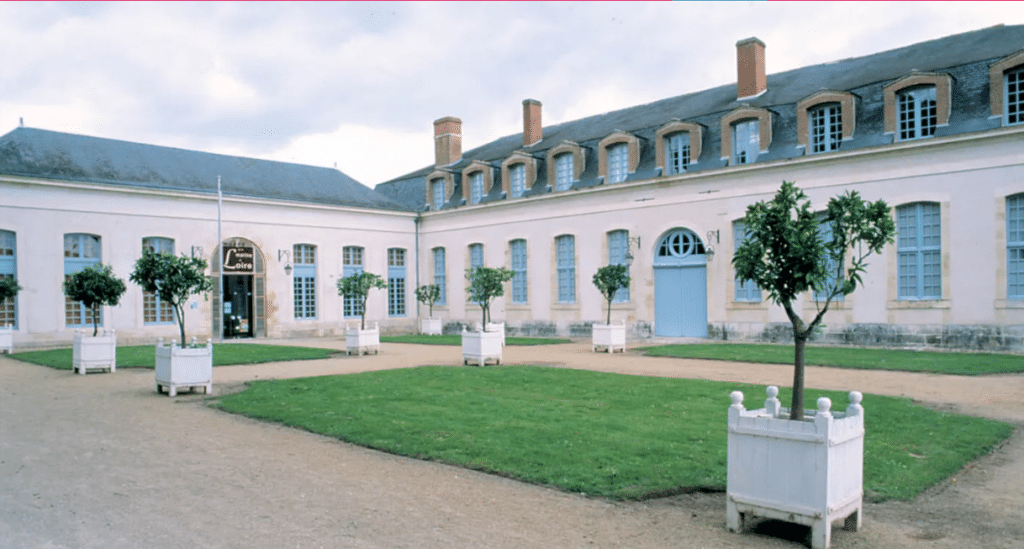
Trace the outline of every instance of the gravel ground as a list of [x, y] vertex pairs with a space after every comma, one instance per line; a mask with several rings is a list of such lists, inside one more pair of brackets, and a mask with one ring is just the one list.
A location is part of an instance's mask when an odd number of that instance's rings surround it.
[[[573, 548], [577, 547], [682, 548], [800, 548], [808, 529], [767, 521], [740, 535], [725, 531], [725, 496], [721, 493], [694, 493], [644, 502], [616, 503], [575, 495], [448, 466], [381, 453], [301, 431], [218, 412], [205, 405], [203, 395], [158, 396], [150, 369], [81, 376], [0, 357], [0, 548], [371, 548]], [[833, 548], [965, 548], [1021, 549], [1024, 538], [1024, 375], [965, 377], [813, 368], [807, 371], [807, 387], [911, 396], [924, 404], [1012, 422], [1018, 430], [1005, 445], [913, 501], [865, 505], [864, 527], [860, 532], [833, 531]], [[624, 373], [787, 385], [792, 366], [755, 365], [714, 361], [647, 358], [636, 354], [595, 356], [583, 342], [551, 346], [506, 348], [507, 361]], [[243, 389], [247, 380], [347, 373], [428, 364], [461, 364], [458, 348], [384, 344], [382, 355], [248, 366], [219, 367], [214, 370], [215, 394]], [[326, 339], [272, 343], [337, 347], [344, 342]], [[763, 397], [748, 394], [748, 404]], [[723, 394], [723, 415], [730, 403]]]

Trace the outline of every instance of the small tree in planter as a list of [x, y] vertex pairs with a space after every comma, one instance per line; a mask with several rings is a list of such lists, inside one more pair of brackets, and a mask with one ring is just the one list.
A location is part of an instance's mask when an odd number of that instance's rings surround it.
[[174, 396], [179, 387], [204, 387], [206, 394], [212, 394], [212, 342], [208, 338], [205, 347], [186, 347], [185, 304], [192, 295], [208, 292], [212, 289], [212, 280], [203, 274], [208, 265], [202, 257], [176, 256], [172, 254], [144, 250], [130, 277], [131, 281], [141, 286], [144, 291], [156, 294], [163, 301], [172, 304], [181, 337], [180, 346], [165, 346], [161, 337], [156, 348], [156, 363], [155, 372], [156, 388], [159, 393], [166, 386], [169, 396]]
[[421, 332], [429, 334], [441, 334], [440, 319], [434, 319], [432, 315], [432, 306], [440, 299], [441, 293], [441, 286], [434, 284], [420, 286], [416, 290], [416, 295], [419, 302], [428, 305], [429, 311], [427, 319], [421, 319]]
[[620, 289], [628, 287], [630, 282], [629, 266], [621, 265], [608, 265], [600, 267], [594, 275], [592, 280], [605, 299], [607, 306], [606, 325], [595, 324], [592, 328], [592, 340], [593, 350], [603, 346], [610, 354], [617, 347], [625, 351], [625, 324], [612, 326], [610, 319], [612, 305], [615, 295]]
[[387, 289], [387, 283], [383, 278], [376, 274], [368, 272], [361, 272], [338, 280], [337, 285], [339, 295], [343, 297], [350, 297], [356, 299], [361, 313], [361, 321], [359, 330], [346, 330], [346, 346], [350, 354], [354, 351], [358, 354], [372, 349], [379, 353], [379, 329], [375, 326], [372, 330], [367, 330], [365, 325], [366, 305], [368, 294], [371, 289]]
[[[0, 276], [0, 306], [5, 301], [16, 297], [21, 288], [13, 277]], [[13, 329], [8, 326], [0, 325], [0, 352], [10, 353], [13, 349]]]
[[486, 326], [490, 319], [490, 304], [493, 299], [504, 294], [504, 284], [513, 278], [514, 272], [506, 268], [475, 267], [466, 270], [466, 278], [471, 282], [467, 290], [470, 300], [479, 304], [482, 310], [482, 325]]
[[[865, 202], [855, 191], [830, 199], [824, 220], [814, 214], [804, 193], [788, 182], [784, 182], [772, 201], [750, 205], [743, 220], [747, 234], [733, 256], [738, 279], [755, 281], [775, 303], [783, 307], [794, 328], [795, 360], [792, 402], [787, 419], [778, 399], [778, 388], [769, 386], [764, 408], [746, 411], [741, 391], [733, 391], [728, 416], [727, 529], [742, 532], [747, 514], [811, 525], [811, 546], [816, 549], [829, 548], [832, 522], [845, 517], [845, 529], [858, 530], [862, 517], [864, 416], [860, 393], [852, 392], [845, 412], [832, 411], [829, 398], [818, 398], [817, 409], [804, 420], [804, 351], [807, 340], [820, 323], [834, 298], [851, 294], [862, 281], [866, 258], [894, 240], [895, 226], [885, 201]], [[818, 312], [808, 324], [794, 311], [793, 300], [812, 289], [819, 298]], [[828, 224], [832, 235], [824, 237], [819, 225]]]
[[109, 265], [98, 264], [89, 266], [66, 277], [63, 283], [63, 291], [72, 301], [79, 301], [91, 311], [94, 330], [91, 338], [84, 337], [82, 333], [76, 333], [73, 344], [73, 371], [85, 374], [88, 369], [104, 368], [112, 372], [116, 371], [116, 335], [109, 333], [101, 337], [97, 334], [101, 306], [117, 306], [126, 289], [125, 282], [115, 276], [112, 269]]

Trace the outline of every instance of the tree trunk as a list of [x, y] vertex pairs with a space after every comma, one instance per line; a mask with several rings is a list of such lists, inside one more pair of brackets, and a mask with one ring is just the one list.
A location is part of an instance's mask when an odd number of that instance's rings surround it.
[[181, 339], [180, 344], [181, 348], [184, 348], [186, 344], [185, 340], [184, 315], [184, 303], [180, 304], [174, 304], [174, 311], [179, 329]]
[[794, 338], [795, 355], [794, 360], [794, 375], [792, 387], [792, 397], [790, 409], [790, 420], [804, 420], [804, 371], [806, 335], [794, 332]]
[[99, 308], [97, 304], [91, 305], [93, 316], [94, 330], [93, 337], [96, 337], [98, 334]]
[[610, 325], [610, 315], [612, 303], [612, 299], [608, 299], [607, 304], [607, 324]]

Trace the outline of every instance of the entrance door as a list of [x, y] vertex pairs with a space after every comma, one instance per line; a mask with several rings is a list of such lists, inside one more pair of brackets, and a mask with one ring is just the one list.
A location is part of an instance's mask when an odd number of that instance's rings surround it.
[[666, 337], [707, 337], [707, 288], [705, 248], [697, 235], [688, 229], [675, 229], [667, 234], [658, 245], [654, 262], [655, 280], [655, 335]]
[[253, 275], [223, 275], [224, 291], [224, 338], [253, 337], [254, 318], [253, 313]]

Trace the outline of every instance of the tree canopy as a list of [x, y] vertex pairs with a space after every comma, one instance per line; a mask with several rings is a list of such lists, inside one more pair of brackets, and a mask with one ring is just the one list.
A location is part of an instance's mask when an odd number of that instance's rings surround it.
[[630, 282], [629, 269], [628, 265], [623, 265], [607, 265], [599, 268], [593, 277], [593, 282], [605, 299], [607, 303], [607, 324], [610, 324], [610, 316], [612, 303], [616, 294], [620, 289], [628, 287]]
[[184, 307], [190, 296], [210, 291], [212, 287], [212, 280], [203, 274], [209, 263], [201, 257], [176, 256], [172, 254], [155, 252], [147, 249], [143, 251], [142, 257], [136, 262], [134, 269], [130, 276], [130, 280], [142, 287], [143, 291], [155, 294], [163, 301], [172, 305], [180, 329], [181, 343], [184, 348], [186, 335], [185, 326]]
[[479, 304], [482, 310], [483, 326], [486, 330], [486, 325], [490, 319], [490, 304], [493, 299], [504, 294], [504, 284], [513, 278], [514, 272], [504, 267], [492, 268], [480, 266], [466, 270], [466, 278], [471, 282], [467, 290], [470, 300]]
[[361, 330], [365, 330], [365, 323], [366, 303], [369, 291], [374, 288], [382, 289], [387, 288], [387, 282], [380, 276], [376, 274], [368, 272], [360, 272], [338, 280], [337, 285], [339, 295], [351, 297], [358, 300], [361, 317]]
[[73, 301], [79, 301], [91, 311], [94, 329], [94, 338], [98, 333], [98, 328], [101, 306], [116, 306], [127, 289], [124, 280], [115, 276], [111, 266], [95, 263], [67, 276], [63, 283], [63, 292]]
[[432, 317], [432, 306], [440, 299], [441, 293], [441, 286], [434, 284], [429, 284], [418, 287], [415, 291], [418, 301], [429, 306], [429, 316]]

